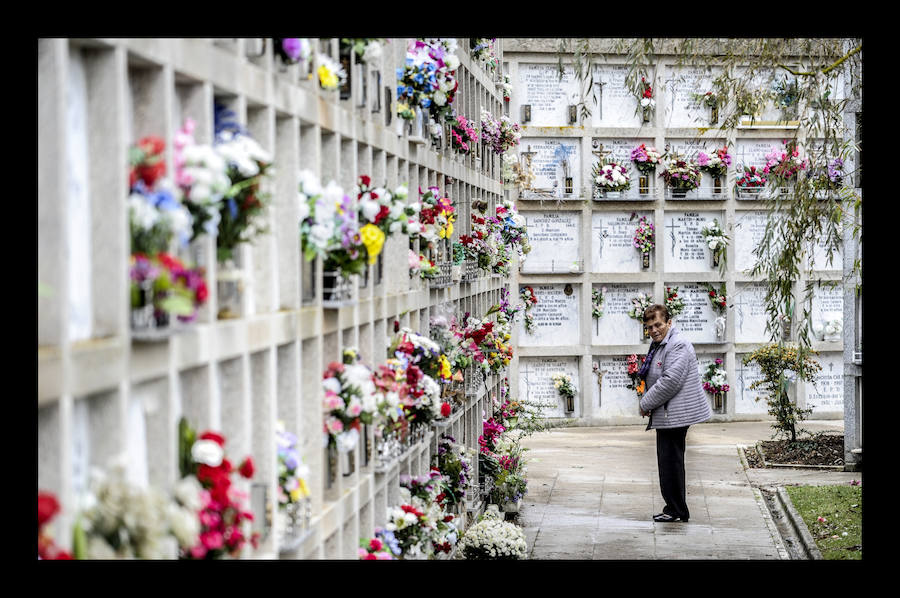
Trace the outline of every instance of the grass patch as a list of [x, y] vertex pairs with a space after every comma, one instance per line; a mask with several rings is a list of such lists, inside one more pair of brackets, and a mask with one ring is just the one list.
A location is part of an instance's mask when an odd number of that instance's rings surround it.
[[830, 486], [785, 486], [787, 494], [815, 540], [818, 548], [826, 560], [860, 560], [862, 556], [861, 522], [862, 514], [862, 486]]

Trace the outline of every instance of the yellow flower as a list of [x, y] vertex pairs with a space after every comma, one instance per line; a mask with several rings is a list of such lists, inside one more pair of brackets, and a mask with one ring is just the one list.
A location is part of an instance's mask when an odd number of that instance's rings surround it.
[[447, 358], [443, 354], [439, 357], [440, 369], [440, 376], [445, 379], [448, 379], [452, 376], [451, 371], [450, 364]]
[[338, 77], [336, 73], [328, 68], [326, 65], [320, 65], [317, 72], [321, 86], [326, 89], [333, 89], [337, 87], [338, 83]]
[[368, 223], [360, 229], [361, 238], [368, 252], [368, 264], [374, 264], [378, 255], [381, 251], [385, 240], [385, 235], [383, 231], [375, 225]]

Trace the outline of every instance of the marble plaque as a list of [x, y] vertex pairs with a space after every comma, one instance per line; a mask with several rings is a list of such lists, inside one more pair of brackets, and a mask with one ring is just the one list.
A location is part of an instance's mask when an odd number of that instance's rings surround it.
[[[696, 162], [700, 152], [712, 155], [725, 144], [725, 140], [716, 141], [712, 140], [688, 139], [666, 139], [670, 146], [670, 150], [679, 154], [685, 158]], [[725, 177], [722, 178], [722, 189], [719, 196], [715, 194], [713, 177], [708, 173], [701, 170], [701, 176], [699, 188], [687, 194], [686, 199], [699, 199], [722, 198], [726, 181]], [[664, 164], [657, 169], [660, 173], [665, 169]], [[658, 176], [660, 184], [664, 184], [664, 180]]]
[[[519, 150], [520, 155], [533, 153], [531, 160], [531, 167], [535, 178], [531, 190], [523, 190], [522, 196], [527, 199], [537, 195], [545, 195], [550, 198], [565, 198], [578, 199], [582, 194], [580, 145], [581, 139], [532, 137], [520, 139]], [[566, 193], [566, 177], [571, 178], [571, 193]]]
[[631, 416], [640, 417], [638, 396], [634, 390], [627, 388], [631, 381], [627, 373], [626, 355], [620, 356], [595, 356], [592, 361], [598, 364], [603, 375], [598, 384], [598, 375], [591, 372], [591, 389], [593, 404], [598, 417], [610, 418]]
[[693, 343], [709, 343], [722, 342], [716, 338], [715, 322], [717, 314], [713, 309], [708, 297], [708, 291], [698, 283], [667, 283], [666, 286], [678, 287], [678, 295], [684, 302], [685, 306], [684, 311], [675, 318], [675, 325], [687, 339]]
[[[594, 211], [592, 215], [591, 246], [591, 272], [641, 272], [641, 253], [633, 244], [633, 238], [641, 216], [647, 216], [651, 222], [653, 218], [653, 212], [602, 212]], [[632, 213], [637, 215], [632, 219]], [[653, 259], [651, 252], [651, 267]]]
[[[774, 80], [771, 69], [759, 69], [750, 80], [748, 89], [767, 89], [771, 91], [774, 83], [777, 78], [782, 71], [776, 74]], [[755, 116], [755, 122], [769, 124], [782, 120], [782, 113], [775, 105], [773, 101], [769, 100], [759, 115]], [[747, 77], [747, 68], [736, 68], [738, 78], [743, 79]]]
[[629, 68], [624, 65], [595, 64], [593, 74], [594, 83], [593, 96], [597, 100], [596, 104], [592, 103], [592, 98], [588, 97], [588, 106], [592, 112], [590, 125], [596, 127], [639, 127], [643, 125], [641, 113], [637, 110], [639, 104], [638, 100], [626, 84], [625, 81]]
[[763, 387], [752, 389], [750, 387], [752, 383], [763, 378], [759, 366], [755, 363], [744, 365], [743, 360], [746, 354], [735, 354], [735, 382], [730, 384], [732, 392], [728, 395], [734, 397], [735, 403], [734, 414], [766, 414], [768, 410], [768, 405], [765, 398], [767, 393]]
[[[757, 260], [754, 252], [764, 237], [770, 212], [763, 210], [754, 210], [752, 211], [736, 211], [733, 232], [731, 238], [734, 249], [735, 271], [747, 273], [752, 269]], [[780, 245], [780, 238], [776, 233], [770, 243], [770, 250], [775, 251]]]
[[822, 369], [817, 375], [814, 382], [805, 382], [806, 408], [813, 408], [813, 412], [809, 417], [814, 418], [819, 414], [829, 412], [843, 412], [844, 404], [843, 354], [835, 351], [814, 356]]
[[712, 253], [701, 232], [702, 227], [716, 219], [724, 227], [724, 214], [720, 212], [689, 212], [666, 212], [664, 230], [662, 235], [665, 265], [666, 272], [706, 272], [713, 271], [712, 262]]
[[[544, 417], [553, 418], [570, 417], [582, 412], [581, 406], [584, 394], [580, 386], [577, 357], [519, 357], [519, 385], [520, 393], [525, 400], [545, 405], [543, 412]], [[571, 378], [576, 391], [574, 399], [574, 413], [565, 413], [565, 399], [560, 396], [553, 383], [551, 376], [559, 371], [568, 374]]]
[[766, 329], [768, 317], [765, 307], [766, 288], [764, 283], [737, 283], [734, 295], [728, 302], [734, 307], [729, 313], [734, 319], [735, 343], [768, 343], [772, 339]]
[[704, 93], [712, 90], [712, 80], [716, 75], [710, 67], [677, 67], [669, 66], [667, 70], [664, 84], [666, 101], [665, 106], [665, 127], [710, 127], [710, 108], [696, 101], [693, 94], [698, 93]]
[[[659, 178], [656, 174], [650, 176], [648, 189], [644, 196], [640, 194], [640, 183], [639, 178], [641, 174], [631, 159], [631, 151], [643, 143], [650, 147], [654, 145], [654, 139], [592, 138], [591, 154], [588, 171], [589, 175], [602, 158], [608, 158], [625, 167], [631, 184], [630, 188], [622, 193], [621, 199], [641, 199], [650, 200], [655, 199], [654, 190]], [[588, 180], [588, 184], [593, 192], [593, 180]]]
[[811, 319], [812, 326], [818, 340], [823, 340], [822, 331], [817, 327], [823, 327], [826, 321], [836, 319], [843, 323], [843, 296], [844, 290], [839, 280], [836, 288], [818, 283], [813, 287]]
[[640, 293], [653, 294], [653, 284], [612, 284], [598, 285], [594, 284], [595, 288], [605, 287], [606, 291], [603, 306], [604, 315], [600, 318], [591, 318], [591, 344], [596, 345], [625, 345], [645, 343], [649, 344], [649, 340], [643, 338], [643, 327], [642, 323], [630, 317], [628, 313], [632, 306], [631, 300]]
[[571, 293], [567, 295], [565, 291], [566, 284], [544, 284], [542, 285], [531, 285], [537, 298], [537, 304], [532, 307], [530, 312], [534, 320], [534, 330], [529, 334], [524, 331], [524, 318], [519, 320], [519, 346], [555, 346], [580, 344], [579, 311], [578, 297], [581, 285], [570, 285]]
[[[518, 83], [516, 87], [519, 99], [519, 110], [512, 112], [513, 120], [528, 126], [570, 126], [568, 111], [568, 106], [579, 102], [578, 86], [573, 67], [569, 66], [564, 68], [562, 80], [560, 78], [557, 64], [531, 64], [519, 63], [518, 68]], [[521, 107], [524, 103], [531, 106], [531, 121], [522, 122]]]
[[765, 156], [775, 150], [783, 150], [784, 146], [779, 139], [768, 139], [738, 138], [735, 142], [732, 154], [733, 162], [733, 168], [738, 179], [741, 175], [745, 167], [756, 166], [757, 170], [761, 170], [765, 166], [767, 161]]
[[581, 217], [580, 213], [570, 212], [526, 212], [521, 213], [525, 217], [531, 251], [521, 266], [521, 272], [525, 273], [560, 272], [564, 273], [583, 270], [583, 259], [580, 251]]
[[[832, 249], [831, 257], [828, 256], [828, 249], [826, 245], [825, 233], [823, 232], [811, 245], [811, 249], [807, 250], [811, 256], [811, 260], [807, 259], [807, 268], [816, 271], [843, 271], [843, 264], [842, 243]], [[842, 233], [837, 233], [842, 237]]]

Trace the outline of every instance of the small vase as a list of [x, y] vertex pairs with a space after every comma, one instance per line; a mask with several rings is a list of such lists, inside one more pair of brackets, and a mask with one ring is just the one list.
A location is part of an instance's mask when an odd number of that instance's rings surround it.
[[639, 177], [639, 194], [644, 195], [648, 195], [650, 192], [650, 178], [649, 173], [641, 173]]
[[337, 480], [337, 473], [339, 465], [338, 454], [337, 447], [332, 440], [327, 447], [326, 461], [327, 467], [326, 479], [327, 481], [327, 488], [331, 488]]
[[574, 396], [567, 396], [566, 399], [566, 412], [570, 413], [574, 412], [575, 408], [574, 403]]
[[721, 195], [723, 191], [722, 180], [722, 176], [715, 176], [713, 179], [713, 193], [716, 195]]
[[642, 268], [647, 270], [650, 266], [650, 256], [649, 252], [642, 252]]
[[713, 125], [717, 124], [719, 119], [719, 113], [717, 104], [710, 107], [710, 124]]
[[678, 199], [682, 199], [686, 197], [687, 191], [686, 189], [678, 188], [673, 188], [671, 191], [673, 198]]
[[712, 267], [714, 268], [718, 268], [720, 263], [720, 255], [718, 250], [713, 250], [712, 253]]
[[346, 477], [351, 476], [355, 471], [355, 453], [352, 449], [345, 454], [346, 456], [345, 462], [346, 466], [343, 476]]
[[724, 392], [718, 392], [714, 394], [714, 409], [717, 411], [722, 411], [724, 403]]
[[649, 106], [642, 108], [642, 120], [646, 123], [651, 121], [652, 111], [652, 110]]
[[791, 332], [791, 326], [790, 321], [784, 321], [782, 324], [782, 340], [790, 340]]
[[243, 272], [237, 268], [232, 260], [227, 260], [218, 264], [217, 269], [217, 281], [218, 319], [233, 319], [242, 317], [242, 298], [244, 290], [244, 281]]

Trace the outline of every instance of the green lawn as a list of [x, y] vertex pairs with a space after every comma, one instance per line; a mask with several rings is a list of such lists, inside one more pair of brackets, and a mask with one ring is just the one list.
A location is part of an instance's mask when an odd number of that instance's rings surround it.
[[818, 548], [826, 560], [854, 560], [862, 558], [861, 522], [862, 514], [862, 486], [833, 486], [787, 486], [785, 489], [794, 506], [801, 516], [816, 542]]

